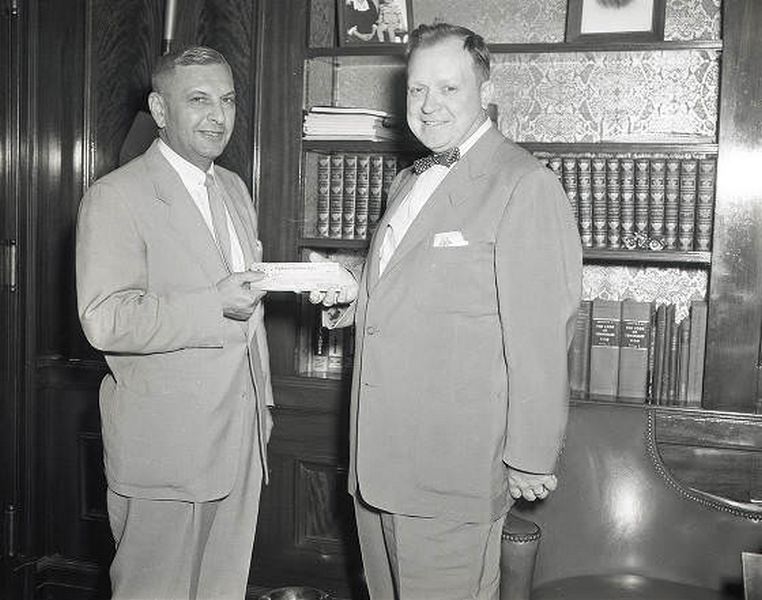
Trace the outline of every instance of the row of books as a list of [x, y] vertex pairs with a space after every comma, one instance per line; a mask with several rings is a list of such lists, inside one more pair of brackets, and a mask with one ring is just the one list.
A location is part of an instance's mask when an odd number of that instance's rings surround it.
[[570, 382], [572, 392], [583, 395], [613, 397], [660, 405], [700, 407], [703, 388], [703, 373], [707, 316], [707, 303], [703, 300], [695, 300], [691, 302], [688, 316], [677, 322], [675, 318], [676, 305], [630, 300], [613, 300], [595, 299], [582, 301], [577, 318], [575, 335], [569, 356]]
[[345, 107], [315, 106], [305, 113], [303, 124], [303, 136], [305, 140], [358, 140], [383, 141], [398, 140], [402, 138], [401, 120], [389, 113], [379, 110], [357, 107]]
[[298, 352], [298, 370], [301, 374], [313, 377], [331, 378], [338, 379], [351, 371], [354, 353], [354, 328], [348, 328], [328, 329], [323, 327], [319, 315], [313, 314], [302, 323], [301, 337]]
[[339, 239], [366, 239], [370, 237], [384, 209], [388, 190], [398, 170], [398, 159], [394, 154], [346, 153], [319, 154], [317, 158], [317, 221], [315, 233], [317, 237]]
[[536, 152], [536, 156], [558, 176], [574, 209], [583, 247], [604, 249], [637, 248], [655, 250], [710, 251], [714, 213], [714, 196], [716, 173], [716, 156], [702, 153], [657, 153], [646, 155], [634, 153], [558, 154]]
[[[595, 398], [617, 398], [621, 400], [671, 406], [700, 407], [703, 388], [703, 370], [707, 316], [707, 303], [703, 300], [692, 300], [688, 316], [676, 322], [676, 305], [628, 300], [617, 301], [596, 299], [582, 301], [578, 313], [575, 336], [569, 354], [570, 387], [574, 395]], [[303, 317], [299, 350], [299, 373], [315, 377], [340, 378], [351, 370], [354, 352], [354, 336], [351, 328], [330, 330], [323, 327], [318, 308], [312, 307]]]

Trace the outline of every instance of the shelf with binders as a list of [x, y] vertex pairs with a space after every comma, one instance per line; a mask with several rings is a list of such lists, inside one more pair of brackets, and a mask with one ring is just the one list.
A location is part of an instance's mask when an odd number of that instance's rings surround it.
[[702, 409], [702, 400], [708, 304], [699, 294], [670, 298], [666, 294], [657, 299], [626, 297], [622, 299], [596, 297], [582, 301], [578, 312], [574, 338], [569, 354], [570, 386], [573, 398], [595, 401], [610, 401], [671, 407]]

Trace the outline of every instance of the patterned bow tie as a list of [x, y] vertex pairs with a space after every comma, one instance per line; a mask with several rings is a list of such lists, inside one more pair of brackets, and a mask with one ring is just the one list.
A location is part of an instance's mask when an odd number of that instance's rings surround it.
[[460, 159], [460, 151], [458, 147], [454, 147], [444, 152], [432, 154], [415, 160], [413, 164], [413, 169], [416, 175], [419, 175], [429, 168], [437, 164], [448, 168]]

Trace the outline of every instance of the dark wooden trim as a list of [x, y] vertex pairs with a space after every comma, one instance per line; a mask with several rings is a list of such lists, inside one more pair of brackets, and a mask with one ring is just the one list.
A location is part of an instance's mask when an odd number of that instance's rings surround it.
[[276, 376], [272, 378], [277, 411], [295, 409], [304, 412], [314, 411], [324, 413], [338, 413], [347, 407], [349, 380], [341, 380], [314, 378], [295, 376]]
[[583, 259], [585, 263], [603, 263], [650, 265], [700, 266], [708, 267], [711, 261], [711, 256], [710, 252], [692, 251], [687, 252], [669, 251], [609, 250], [603, 249], [583, 249]]
[[57, 555], [51, 555], [40, 558], [36, 563], [35, 586], [37, 592], [41, 598], [51, 597], [63, 600], [98, 600], [108, 593], [109, 587], [107, 576], [101, 565], [87, 561], [68, 558]]
[[[666, 265], [708, 267], [711, 262], [711, 253], [700, 251], [681, 252], [675, 251], [656, 251], [583, 249], [583, 261], [588, 264]], [[370, 240], [343, 240], [339, 239], [302, 237], [297, 241], [299, 248], [356, 249], [364, 249], [368, 247]]]
[[[723, 47], [723, 42], [719, 40], [686, 40], [664, 41], [638, 42], [634, 41], [628, 42], [610, 40], [595, 42], [531, 43], [495, 43], [487, 45], [492, 54], [528, 54], [532, 53], [545, 54], [551, 53], [618, 52], [656, 51], [707, 50], [721, 51]], [[358, 47], [309, 48], [307, 52], [307, 58], [343, 56], [393, 56], [404, 57], [404, 48], [396, 47], [374, 48]]]
[[668, 409], [654, 408], [657, 441], [661, 443], [722, 449], [762, 451], [762, 416], [733, 413], [701, 411], [689, 409]]
[[35, 378], [35, 386], [38, 390], [46, 388], [65, 389], [97, 389], [103, 377], [109, 371], [105, 361], [70, 359], [62, 357], [41, 357], [36, 361]]
[[566, 153], [592, 153], [596, 154], [615, 153], [689, 153], [718, 154], [718, 145], [713, 143], [644, 143], [632, 142], [628, 143], [614, 142], [561, 143], [557, 142], [516, 142], [521, 146], [531, 152]]
[[735, 0], [723, 2], [724, 45], [720, 87], [719, 145], [712, 264], [710, 280], [709, 309], [703, 407], [731, 411], [753, 411], [757, 394], [757, 377], [762, 316], [762, 180], [755, 175], [762, 138], [762, 104], [753, 100], [762, 97], [762, 50], [758, 42], [759, 32], [762, 28], [762, 4], [756, 0]]

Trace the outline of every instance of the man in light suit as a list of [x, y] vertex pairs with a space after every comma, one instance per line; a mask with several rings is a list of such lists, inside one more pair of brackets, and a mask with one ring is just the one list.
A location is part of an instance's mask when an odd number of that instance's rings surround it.
[[247, 265], [262, 259], [256, 216], [247, 188], [237, 175], [213, 164], [230, 139], [235, 117], [235, 91], [230, 67], [220, 53], [206, 47], [194, 47], [160, 58], [153, 75], [149, 106], [161, 135], [143, 155], [93, 184], [81, 202], [77, 233], [77, 285], [80, 320], [89, 342], [105, 354], [110, 371], [101, 384], [100, 399], [109, 517], [117, 548], [111, 571], [113, 599], [242, 599], [245, 594], [263, 476], [266, 472], [266, 445], [273, 424], [269, 412], [272, 396], [258, 274], [247, 272]]
[[[501, 528], [514, 498], [542, 499], [557, 486], [553, 473], [565, 431], [568, 398], [567, 361], [581, 289], [581, 246], [569, 203], [556, 177], [525, 151], [503, 137], [486, 116], [492, 92], [489, 53], [481, 37], [466, 29], [442, 23], [417, 28], [409, 42], [407, 72], [407, 121], [415, 136], [435, 154], [402, 171], [390, 187], [388, 208], [372, 240], [358, 290], [348, 285], [323, 294], [313, 293], [310, 300], [338, 306], [329, 312], [333, 326], [357, 324], [350, 426], [350, 491], [354, 494], [359, 535], [368, 586], [373, 600], [451, 600], [498, 598]], [[349, 309], [340, 305], [358, 295]]]

